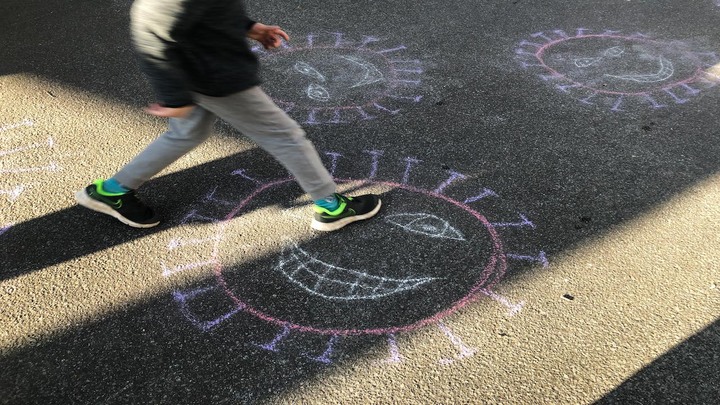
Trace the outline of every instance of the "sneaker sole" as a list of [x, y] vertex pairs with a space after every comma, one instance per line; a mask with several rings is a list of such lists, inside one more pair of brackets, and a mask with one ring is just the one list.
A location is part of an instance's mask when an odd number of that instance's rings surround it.
[[119, 220], [121, 222], [132, 227], [139, 228], [150, 228], [158, 225], [160, 221], [154, 223], [144, 224], [135, 222], [123, 216], [118, 212], [107, 205], [92, 199], [85, 190], [75, 192], [76, 201], [81, 205], [91, 210], [112, 216]]
[[330, 223], [325, 223], [312, 219], [311, 227], [316, 230], [325, 232], [338, 230], [353, 222], [368, 219], [376, 215], [380, 209], [382, 204], [379, 199], [377, 206], [371, 211], [363, 215], [357, 215], [349, 217]]

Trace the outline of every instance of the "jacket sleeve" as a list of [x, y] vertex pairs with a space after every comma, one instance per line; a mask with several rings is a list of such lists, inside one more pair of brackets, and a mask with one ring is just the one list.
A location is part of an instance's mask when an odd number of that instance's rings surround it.
[[160, 104], [167, 107], [180, 107], [194, 103], [186, 74], [180, 66], [178, 38], [182, 38], [184, 33], [188, 32], [203, 15], [204, 5], [211, 2], [200, 0], [137, 0], [133, 5], [131, 12], [131, 31], [133, 43], [139, 59], [141, 69], [146, 75]]

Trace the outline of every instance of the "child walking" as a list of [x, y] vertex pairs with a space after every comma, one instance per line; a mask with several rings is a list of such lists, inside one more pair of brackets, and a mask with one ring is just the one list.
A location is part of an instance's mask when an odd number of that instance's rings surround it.
[[259, 87], [258, 60], [248, 46], [246, 38], [256, 40], [268, 49], [276, 48], [289, 37], [281, 28], [256, 22], [248, 18], [241, 0], [136, 0], [131, 9], [131, 29], [133, 44], [139, 57], [140, 65], [152, 86], [158, 101], [144, 109], [148, 114], [169, 118], [169, 128], [112, 177], [105, 180], [99, 178], [75, 195], [78, 203], [92, 210], [111, 215], [131, 227], [148, 228], [160, 224], [159, 216], [137, 197], [135, 190], [158, 173], [207, 139], [211, 133], [213, 122], [219, 117], [247, 136], [281, 163], [294, 177], [301, 187], [315, 201], [311, 228], [322, 231], [334, 231], [352, 222], [370, 218], [380, 210], [381, 202], [377, 195], [369, 194], [353, 197], [338, 194], [333, 179], [323, 165], [317, 152], [301, 127], [273, 102]]

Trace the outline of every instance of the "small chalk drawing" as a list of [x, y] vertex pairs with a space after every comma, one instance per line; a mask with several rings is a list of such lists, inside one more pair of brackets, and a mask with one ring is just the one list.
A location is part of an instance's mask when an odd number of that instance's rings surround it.
[[720, 62], [716, 53], [698, 50], [681, 41], [664, 41], [639, 33], [625, 34], [620, 31], [605, 30], [596, 32], [585, 28], [577, 28], [573, 34], [560, 30], [532, 33], [529, 38], [521, 41], [514, 52], [522, 67], [531, 72], [536, 72], [538, 76], [557, 90], [574, 98], [584, 104], [606, 107], [612, 111], [622, 111], [643, 106], [653, 109], [665, 108], [670, 105], [687, 103], [703, 91], [714, 87], [720, 82], [720, 78], [708, 69]]
[[[325, 152], [327, 166], [342, 189], [377, 191], [385, 203], [379, 214], [371, 220], [349, 226], [338, 232], [323, 233], [310, 231], [311, 206], [304, 199], [283, 210], [276, 207], [277, 202], [302, 193], [292, 178], [261, 179], [249, 169], [235, 169], [220, 186], [214, 187], [181, 219], [161, 261], [161, 274], [172, 281], [191, 270], [206, 277], [175, 290], [172, 296], [184, 318], [203, 332], [216, 331], [240, 315], [244, 322], [259, 322], [277, 328], [277, 333], [265, 341], [251, 343], [265, 350], [287, 354], [292, 342], [323, 338], [325, 346], [309, 350], [308, 358], [321, 363], [333, 363], [343, 340], [363, 336], [382, 336], [388, 345], [388, 358], [382, 362], [402, 362], [402, 351], [397, 339], [398, 334], [434, 325], [456, 351], [456, 355], [439, 359], [438, 364], [448, 364], [473, 355], [477, 349], [467, 345], [448, 325], [447, 317], [480, 298], [489, 298], [500, 304], [506, 316], [514, 316], [522, 310], [524, 303], [501, 295], [495, 289], [508, 270], [508, 262], [522, 262], [541, 267], [549, 266], [545, 252], [507, 252], [502, 237], [503, 232], [511, 232], [514, 236], [537, 229], [527, 214], [510, 209], [493, 190], [470, 184], [470, 177], [453, 170], [441, 173], [435, 186], [427, 188], [411, 185], [412, 172], [424, 167], [421, 160], [411, 157], [383, 162], [383, 151], [369, 150], [347, 159], [339, 152]], [[336, 175], [344, 164], [362, 166], [367, 160], [367, 174], [359, 179]], [[379, 170], [389, 170], [394, 180], [378, 179]], [[486, 208], [497, 218], [489, 219], [482, 213]], [[260, 255], [259, 250], [274, 252]]]
[[263, 87], [278, 105], [300, 122], [307, 125], [348, 123], [373, 120], [383, 116], [392, 116], [401, 112], [409, 104], [418, 103], [423, 99], [420, 91], [423, 68], [421, 60], [403, 55], [408, 48], [401, 44], [387, 45], [388, 41], [375, 36], [363, 36], [355, 40], [346, 38], [343, 33], [310, 34], [296, 44], [292, 41], [275, 50], [266, 50], [257, 45], [253, 49], [261, 61], [264, 82]]
[[[57, 172], [63, 169], [52, 158], [57, 156], [52, 153], [57, 146], [52, 136], [42, 135], [43, 139], [22, 131], [36, 125], [32, 120], [27, 119], [22, 121], [0, 125], [0, 173], [2, 177], [0, 184], [0, 204], [6, 203], [13, 204], [27, 191], [35, 185], [34, 178], [39, 173]], [[33, 141], [34, 137], [39, 139]]]

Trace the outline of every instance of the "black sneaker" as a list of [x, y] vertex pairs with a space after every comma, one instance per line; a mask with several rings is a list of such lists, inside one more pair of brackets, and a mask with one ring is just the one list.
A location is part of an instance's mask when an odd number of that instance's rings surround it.
[[370, 218], [374, 216], [380, 209], [381, 205], [381, 201], [377, 195], [371, 194], [363, 195], [356, 197], [347, 197], [340, 194], [334, 194], [340, 203], [339, 207], [335, 210], [331, 211], [316, 205], [314, 207], [314, 217], [311, 224], [312, 228], [319, 231], [332, 231], [337, 230], [353, 222]]
[[132, 227], [141, 228], [149, 228], [158, 225], [160, 221], [153, 211], [138, 199], [133, 189], [125, 193], [111, 193], [107, 192], [102, 189], [103, 179], [98, 179], [84, 189], [75, 193], [75, 198], [80, 205], [95, 211], [113, 216], [122, 222]]

